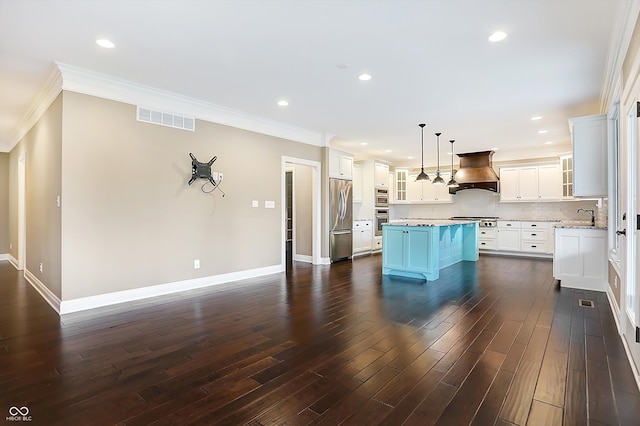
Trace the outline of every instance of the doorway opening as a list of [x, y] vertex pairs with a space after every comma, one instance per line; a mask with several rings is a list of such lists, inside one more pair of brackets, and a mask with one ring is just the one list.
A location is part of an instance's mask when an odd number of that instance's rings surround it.
[[314, 264], [321, 264], [321, 216], [320, 212], [321, 180], [321, 162], [289, 157], [282, 157], [282, 257], [282, 270], [287, 271], [296, 262], [302, 262]]
[[26, 263], [26, 184], [26, 156], [23, 152], [18, 159], [18, 218], [17, 216], [18, 223], [18, 229], [17, 270], [24, 270]]

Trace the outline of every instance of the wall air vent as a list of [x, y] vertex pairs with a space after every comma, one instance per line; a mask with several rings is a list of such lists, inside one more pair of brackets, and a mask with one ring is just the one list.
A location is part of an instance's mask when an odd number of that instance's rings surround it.
[[171, 127], [186, 130], [195, 131], [195, 119], [191, 117], [186, 117], [164, 112], [158, 111], [143, 107], [137, 105], [137, 120], [143, 122]]

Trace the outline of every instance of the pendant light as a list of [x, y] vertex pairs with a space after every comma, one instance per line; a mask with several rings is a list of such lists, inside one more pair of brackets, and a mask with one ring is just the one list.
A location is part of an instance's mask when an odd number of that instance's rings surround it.
[[416, 177], [416, 181], [429, 181], [430, 179], [424, 170], [424, 128], [426, 124], [423, 123], [418, 126], [421, 127], [421, 137], [422, 157], [421, 170], [420, 174]]
[[440, 176], [439, 160], [440, 156], [439, 152], [439, 136], [442, 134], [439, 132], [435, 133], [435, 134], [437, 138], [437, 167], [436, 176], [433, 181], [432, 184], [437, 185], [444, 185], [445, 183], [444, 179]]
[[451, 146], [451, 178], [449, 182], [447, 184], [448, 187], [457, 187], [459, 186], [457, 182], [455, 181], [454, 177], [455, 173], [454, 166], [454, 144], [455, 140], [450, 140]]

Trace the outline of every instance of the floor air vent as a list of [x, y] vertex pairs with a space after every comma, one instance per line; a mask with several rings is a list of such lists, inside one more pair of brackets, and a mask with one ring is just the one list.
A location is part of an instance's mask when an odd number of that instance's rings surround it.
[[137, 109], [137, 120], [143, 122], [181, 129], [195, 131], [195, 119], [191, 117], [186, 117], [164, 112], [156, 111], [151, 109], [138, 106]]
[[595, 306], [594, 302], [590, 300], [586, 300], [580, 299], [579, 301], [579, 305], [582, 307], [587, 307], [594, 308]]

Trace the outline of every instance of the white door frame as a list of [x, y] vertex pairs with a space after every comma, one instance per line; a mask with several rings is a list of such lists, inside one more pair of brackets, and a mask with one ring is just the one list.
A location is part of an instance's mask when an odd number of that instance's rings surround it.
[[286, 267], [286, 230], [284, 225], [284, 221], [286, 217], [286, 203], [284, 202], [286, 195], [286, 187], [285, 175], [287, 168], [287, 163], [312, 167], [312, 264], [322, 264], [321, 251], [321, 187], [321, 162], [293, 157], [282, 156], [281, 169], [282, 206], [281, 213], [281, 225], [282, 229], [281, 244], [281, 265], [283, 272]]
[[[285, 170], [285, 176], [287, 172], [291, 172], [292, 176], [292, 214], [292, 261], [295, 261], [297, 251], [296, 242], [297, 237], [296, 232], [296, 225], [295, 202], [296, 202], [295, 197], [296, 192], [295, 183], [295, 178], [296, 174], [295, 171], [295, 167], [287, 166]], [[287, 217], [286, 210], [286, 202], [283, 202], [283, 206], [285, 210], [284, 217], [285, 222]], [[285, 227], [285, 245], [286, 243], [286, 225]], [[286, 195], [286, 187], [285, 188], [285, 197]], [[284, 184], [286, 185], [286, 180]]]
[[18, 209], [18, 250], [17, 269], [22, 270], [26, 269], [26, 154], [22, 153], [18, 159]]
[[640, 189], [640, 174], [637, 169], [640, 164], [640, 149], [637, 145], [640, 138], [640, 125], [637, 116], [638, 101], [640, 103], [640, 60], [637, 60], [630, 75], [627, 87], [623, 94], [621, 116], [624, 116], [623, 127], [624, 141], [627, 158], [626, 164], [627, 170], [625, 178], [626, 190], [622, 195], [626, 204], [627, 219], [622, 224], [626, 230], [626, 238], [624, 238], [623, 261], [623, 284], [621, 288], [621, 331], [639, 389], [640, 387], [640, 343], [635, 342], [636, 332], [636, 327], [640, 326], [640, 283], [638, 279], [640, 272], [639, 248], [640, 231], [636, 230], [636, 215], [640, 214], [640, 202], [638, 198]]

